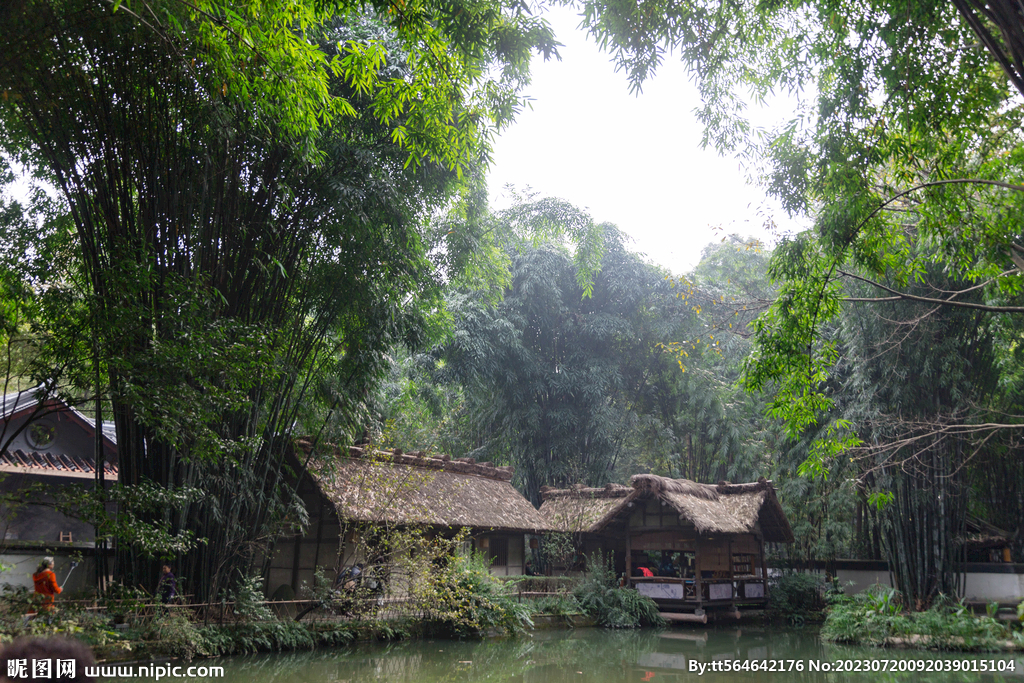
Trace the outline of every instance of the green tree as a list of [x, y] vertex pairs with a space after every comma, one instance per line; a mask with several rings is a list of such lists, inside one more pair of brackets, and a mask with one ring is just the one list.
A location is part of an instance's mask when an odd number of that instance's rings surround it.
[[[878, 544], [891, 564], [898, 587], [916, 608], [924, 608], [938, 593], [955, 594], [960, 587], [958, 565], [963, 559], [962, 543], [971, 472], [978, 466], [973, 457], [986, 443], [961, 427], [993, 396], [999, 378], [990, 317], [978, 311], [893, 301], [882, 304], [856, 306], [844, 317], [837, 333], [842, 354], [833, 380], [835, 404], [831, 419], [844, 419], [855, 429], [863, 445], [844, 453], [842, 471], [856, 481], [858, 545], [863, 548]], [[929, 275], [930, 282], [952, 290], [960, 284], [935, 269]], [[848, 286], [851, 294], [866, 293], [870, 286], [862, 283]], [[928, 289], [922, 286], [910, 290], [925, 293]]]
[[[29, 301], [57, 301], [51, 316], [36, 315], [37, 380], [66, 368], [65, 380], [108, 395], [117, 427], [121, 484], [202, 489], [206, 495], [139, 520], [172, 530], [187, 530], [205, 541], [182, 559], [183, 573], [200, 599], [213, 597], [234, 578], [245, 577], [279, 530], [302, 522], [304, 512], [283, 485], [282, 459], [294, 424], [316, 431], [329, 414], [350, 425], [360, 419], [367, 386], [381, 372], [383, 352], [399, 338], [415, 344], [439, 291], [421, 222], [450, 201], [487, 153], [487, 135], [513, 115], [531, 49], [550, 49], [550, 35], [543, 24], [521, 12], [490, 5], [387, 7], [365, 14], [334, 3], [314, 17], [315, 3], [282, 3], [240, 15], [224, 4], [23, 2], [6, 5], [0, 16], [0, 124], [6, 152], [58, 189], [62, 221], [17, 221], [18, 244], [44, 245], [15, 254], [12, 281], [28, 286]], [[117, 575], [128, 583], [150, 583], [151, 555], [126, 543], [119, 548]], [[471, 224], [448, 245], [456, 257]], [[321, 97], [303, 97], [322, 80]]]
[[[511, 264], [509, 284], [498, 303], [485, 291], [452, 293], [449, 305], [456, 318], [454, 335], [436, 352], [438, 381], [463, 387], [466, 441], [472, 457], [494, 459], [516, 465], [518, 485], [535, 501], [542, 485], [601, 484], [628, 470], [636, 448], [634, 433], [646, 418], [635, 410], [643, 393], [653, 391], [653, 377], [672, 363], [654, 343], [667, 338], [666, 330], [675, 324], [668, 309], [674, 304], [664, 274], [625, 249], [622, 236], [611, 226], [592, 227], [587, 216], [563, 203], [544, 200], [519, 204], [495, 217], [494, 222]], [[562, 233], [573, 237], [579, 246], [574, 257], [550, 235]], [[592, 229], [602, 234], [600, 261], [594, 259]]]
[[[763, 3], [755, 5], [708, 3], [674, 5], [653, 1], [636, 8], [596, 0], [583, 4], [584, 19], [639, 87], [672, 48], [692, 69], [704, 103], [697, 115], [706, 125], [705, 142], [736, 152], [753, 164], [765, 186], [790, 211], [808, 211], [816, 220], [815, 230], [786, 241], [776, 250], [771, 275], [780, 282], [778, 304], [759, 323], [756, 347], [746, 376], [753, 388], [776, 387], [772, 413], [785, 418], [795, 439], [831, 403], [819, 390], [835, 361], [835, 347], [822, 334], [823, 326], [840, 311], [843, 278], [865, 277], [880, 285], [880, 296], [915, 300], [904, 287], [927, 280], [927, 264], [938, 261], [963, 278], [966, 288], [985, 282], [991, 299], [966, 305], [992, 311], [1020, 312], [1000, 299], [1018, 293], [1020, 191], [1004, 181], [1020, 176], [1019, 96], [1007, 89], [1007, 75], [1016, 84], [1013, 37], [1022, 31], [1015, 14], [977, 3]], [[778, 89], [798, 100], [794, 117], [773, 129], [755, 132], [745, 115], [748, 101], [760, 102]], [[958, 306], [955, 293], [934, 291], [923, 298]]]
[[[0, 92], [21, 106], [56, 90], [32, 92], [30, 80], [56, 76], [50, 57], [56, 45], [76, 53], [76, 34], [82, 31], [141, 30], [158, 51], [175, 59], [194, 78], [195, 95], [241, 103], [249, 120], [267, 133], [302, 145], [312, 157], [317, 157], [316, 138], [322, 128], [357, 114], [356, 95], [371, 98], [373, 115], [384, 125], [395, 124], [392, 137], [410, 153], [410, 162], [441, 159], [450, 167], [471, 166], [490, 125], [502, 126], [510, 122], [522, 103], [519, 89], [528, 79], [529, 54], [536, 48], [550, 58], [556, 45], [547, 24], [524, 8], [483, 3], [379, 2], [364, 4], [343, 1], [279, 0], [241, 6], [221, 0], [118, 0], [107, 3], [58, 3], [47, 0], [18, 0], [5, 4], [0, 19], [5, 30], [2, 45], [8, 68]], [[334, 53], [321, 49], [324, 29], [337, 19], [349, 24], [371, 16], [395, 40], [340, 40]], [[399, 55], [411, 70], [398, 75], [389, 65]], [[341, 77], [352, 90], [340, 93], [331, 81]], [[46, 85], [61, 86], [58, 78]]]
[[761, 397], [744, 393], [737, 385], [743, 361], [749, 352], [752, 320], [771, 303], [775, 294], [767, 276], [769, 251], [757, 241], [730, 235], [704, 249], [701, 260], [691, 273], [675, 281], [677, 296], [689, 309], [688, 324], [679, 330], [683, 335], [664, 346], [677, 355], [682, 376], [675, 379], [680, 385], [675, 394], [680, 402], [675, 414], [688, 425], [674, 431], [685, 436], [685, 444], [676, 449], [689, 465], [680, 471], [685, 477], [698, 481], [738, 480], [745, 481], [769, 474], [774, 450], [770, 428], [762, 416]]
[[[620, 456], [614, 477], [621, 480], [636, 470], [703, 481], [750, 480], [773, 472], [777, 436], [761, 413], [760, 399], [739, 389], [735, 384], [749, 346], [749, 320], [768, 304], [772, 295], [766, 272], [769, 254], [757, 243], [733, 237], [708, 247], [700, 264], [689, 277], [664, 280], [664, 274], [642, 268], [637, 291], [618, 302], [614, 297], [589, 303], [563, 292], [560, 304], [570, 310], [596, 305], [603, 316], [613, 315], [637, 337], [637, 342], [609, 347], [606, 361], [622, 376], [623, 386], [636, 388], [623, 403], [620, 390], [606, 385], [606, 400], [628, 412]], [[454, 456], [491, 457], [505, 446], [490, 423], [476, 420], [487, 409], [499, 412], [487, 399], [474, 398], [475, 391], [486, 397], [497, 384], [496, 353], [490, 344], [503, 329], [517, 334], [521, 325], [541, 328], [560, 318], [553, 316], [537, 317], [537, 323], [514, 322], [508, 312], [523, 296], [509, 289], [495, 309], [491, 291], [458, 294], [452, 311], [468, 311], [467, 319], [458, 319], [450, 348], [471, 348], [470, 355], [491, 356], [471, 367], [443, 353], [411, 355], [401, 349], [392, 352], [392, 371], [380, 402], [385, 434], [397, 448], [438, 448]], [[507, 245], [518, 274], [536, 266], [532, 240], [514, 241]], [[605, 276], [622, 279], [623, 263], [614, 259], [602, 263], [593, 294], [608, 291], [599, 285]], [[584, 476], [579, 467], [566, 463], [572, 472], [566, 480]], [[518, 341], [494, 341], [500, 348]], [[620, 245], [611, 249], [621, 260]]]

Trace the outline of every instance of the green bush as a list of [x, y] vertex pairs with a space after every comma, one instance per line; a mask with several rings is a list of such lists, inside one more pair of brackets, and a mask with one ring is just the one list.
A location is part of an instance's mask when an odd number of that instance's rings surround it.
[[235, 587], [227, 596], [234, 604], [234, 613], [239, 617], [247, 621], [263, 621], [272, 620], [274, 616], [272, 609], [267, 605], [263, 591], [263, 579], [257, 575], [241, 578]]
[[185, 615], [177, 611], [172, 611], [154, 617], [147, 635], [149, 639], [159, 641], [161, 649], [166, 654], [189, 662], [196, 656], [209, 654], [209, 649], [201, 630], [194, 625]]
[[913, 613], [901, 612], [898, 592], [886, 587], [877, 586], [865, 592], [837, 602], [831, 606], [821, 632], [821, 637], [826, 641], [879, 646], [892, 644], [897, 640], [927, 648], [955, 651], [997, 651], [1003, 649], [1007, 641], [1019, 642], [1021, 635], [990, 616], [975, 616], [963, 602], [941, 596], [929, 610]]
[[510, 585], [497, 580], [491, 576], [487, 559], [475, 553], [464, 554], [460, 553], [451, 558], [445, 565], [432, 576], [426, 588], [419, 598], [431, 615], [430, 621], [435, 630], [445, 634], [460, 637], [481, 635], [495, 629], [511, 635], [533, 626], [528, 606], [517, 601], [510, 591]]
[[598, 624], [607, 628], [637, 628], [643, 626], [664, 626], [666, 622], [660, 615], [656, 603], [648, 597], [633, 589], [620, 588], [609, 558], [594, 554], [587, 563], [588, 571], [574, 591], [574, 596], [584, 613], [593, 618]]
[[143, 610], [144, 606], [151, 602], [151, 596], [138, 587], [126, 586], [116, 583], [107, 587], [100, 598], [99, 604], [105, 608], [106, 614], [113, 618], [115, 623], [122, 623], [127, 621], [129, 617], [137, 616]]
[[897, 616], [902, 610], [902, 595], [894, 588], [877, 585], [862, 594], [862, 600], [867, 609], [873, 613], [884, 616]]
[[797, 625], [807, 621], [818, 621], [823, 617], [826, 606], [825, 595], [825, 580], [818, 575], [792, 572], [770, 580], [769, 600], [766, 606], [766, 616], [771, 620], [786, 620]]

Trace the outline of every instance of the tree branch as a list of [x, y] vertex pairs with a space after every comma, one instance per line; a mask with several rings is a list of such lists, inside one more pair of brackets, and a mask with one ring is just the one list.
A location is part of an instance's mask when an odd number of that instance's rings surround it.
[[[1016, 89], [1024, 96], [1024, 70], [1021, 65], [1024, 58], [1020, 22], [1021, 15], [1019, 3], [1000, 0], [993, 2], [981, 2], [977, 0], [953, 0], [953, 5], [984, 46], [999, 64]], [[984, 24], [979, 14], [985, 16], [997, 26], [1002, 34], [1007, 47], [1004, 49], [1000, 42]]]
[[904, 293], [873, 280], [839, 269], [838, 272], [843, 275], [872, 285], [895, 295], [894, 297], [863, 298], [853, 297], [843, 298], [844, 301], [863, 302], [873, 302], [903, 300], [909, 300], [932, 304], [966, 308], [991, 312], [1024, 313], [1024, 307], [1018, 306], [993, 306], [982, 304], [955, 301], [951, 299], [940, 299], [925, 297]]

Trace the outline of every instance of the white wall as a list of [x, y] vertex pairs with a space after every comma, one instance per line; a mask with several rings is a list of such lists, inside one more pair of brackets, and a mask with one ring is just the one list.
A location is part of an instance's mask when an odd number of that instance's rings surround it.
[[[1018, 603], [1024, 600], [1024, 574], [997, 572], [972, 571], [965, 574], [962, 585], [962, 597], [969, 602], [985, 602]], [[852, 594], [862, 592], [877, 584], [891, 586], [889, 572], [883, 569], [851, 569], [839, 568], [837, 572], [837, 578], [847, 594]], [[810, 573], [824, 575], [823, 571], [815, 570]], [[774, 569], [769, 572], [774, 575], [778, 570]]]
[[850, 594], [862, 592], [874, 585], [879, 584], [886, 586], [891, 586], [889, 572], [885, 570], [855, 570], [839, 569], [836, 574], [840, 584], [846, 593]]
[[1024, 574], [992, 573], [967, 573], [965, 579], [963, 593], [967, 601], [990, 602], [994, 601], [1018, 603], [1024, 599]]
[[[40, 553], [16, 552], [0, 554], [0, 564], [14, 567], [0, 573], [0, 584], [9, 584], [15, 587], [25, 587], [31, 592], [34, 588], [32, 577], [44, 555]], [[54, 558], [54, 569], [58, 583], [67, 594], [77, 593], [93, 588], [95, 571], [92, 557], [86, 556], [71, 573], [71, 559], [57, 554]]]

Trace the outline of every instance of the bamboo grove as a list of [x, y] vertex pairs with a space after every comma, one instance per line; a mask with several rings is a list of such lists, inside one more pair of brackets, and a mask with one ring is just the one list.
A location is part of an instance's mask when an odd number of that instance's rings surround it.
[[[527, 16], [487, 7], [460, 13], [459, 25], [439, 7], [434, 16], [398, 21], [386, 12], [326, 6], [291, 44], [279, 45], [271, 23], [309, 15], [313, 4], [283, 3], [246, 18], [245, 36], [237, 35], [228, 6], [193, 12], [186, 3], [96, 3], [10, 2], [3, 11], [2, 126], [6, 154], [58, 190], [60, 220], [18, 225], [34, 231], [30, 254], [10, 254], [22, 310], [33, 306], [36, 354], [29, 374], [46, 386], [92, 391], [99, 419], [109, 409], [117, 427], [121, 488], [147, 484], [188, 494], [174, 506], [139, 514], [138, 521], [164, 537], [194, 540], [183, 560], [188, 589], [200, 599], [212, 599], [235, 580], [261, 568], [253, 564], [276, 534], [304, 521], [284, 482], [283, 455], [293, 427], [321, 433], [328, 423], [348, 428], [357, 420], [363, 391], [389, 344], [419, 335], [438, 291], [423, 222], [469, 189], [461, 179], [486, 156], [487, 127], [507, 121], [531, 51], [550, 48], [544, 26]], [[114, 574], [127, 584], [148, 583], [160, 550], [121, 543]], [[446, 73], [449, 87], [426, 97], [404, 90]], [[421, 54], [422, 41], [441, 43], [457, 30], [465, 41], [451, 50]], [[45, 319], [46, 301], [59, 297], [64, 320]], [[472, 228], [451, 238], [453, 260]], [[489, 65], [505, 66], [504, 75], [490, 81], [483, 75]], [[249, 82], [232, 71], [247, 64]], [[323, 85], [320, 99], [308, 94]]]
[[[126, 584], [149, 583], [159, 558], [178, 554], [190, 593], [207, 600], [256, 575], [275, 538], [304, 524], [284, 455], [295, 435], [342, 442], [364, 435], [406, 449], [435, 449], [516, 466], [518, 486], [536, 502], [540, 486], [602, 485], [640, 471], [703, 480], [772, 478], [799, 540], [789, 559], [887, 558], [903, 593], [917, 607], [956, 589], [969, 513], [1013, 531], [1024, 513], [1020, 353], [1024, 256], [1019, 34], [1022, 21], [997, 3], [663, 3], [581, 3], [581, 18], [639, 87], [669, 52], [682, 56], [702, 93], [706, 143], [740, 157], [772, 197], [814, 226], [769, 248], [732, 235], [706, 249], [701, 263], [687, 275], [666, 273], [629, 250], [627, 237], [566, 202], [521, 195], [508, 210], [490, 211], [481, 187], [491, 140], [521, 110], [531, 55], [553, 56], [557, 45], [537, 7], [521, 3], [277, 1], [257, 4], [166, 0], [15, 0], [0, 7], [0, 119], [4, 185], [25, 168], [48, 189], [0, 207], [0, 296], [8, 378], [64, 395], [117, 425], [121, 513], [114, 575]], [[745, 116], [748, 101], [789, 92], [795, 109], [771, 130], [757, 131]], [[72, 500], [68, 510], [108, 523], [103, 501]]]

